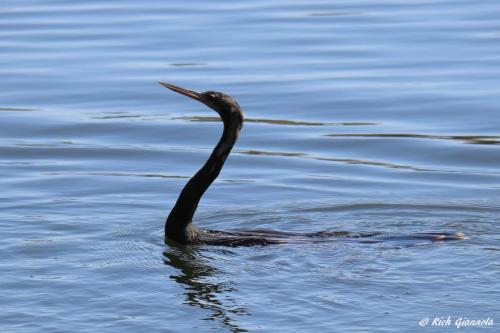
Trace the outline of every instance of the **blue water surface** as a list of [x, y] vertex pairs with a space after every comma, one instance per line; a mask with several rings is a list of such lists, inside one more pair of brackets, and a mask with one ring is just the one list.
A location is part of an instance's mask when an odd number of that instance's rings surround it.
[[[500, 175], [500, 5], [498, 1], [447, 0], [251, 1], [115, 1], [1, 0], [0, 11], [0, 332], [454, 332], [457, 318], [492, 319], [492, 328], [464, 327], [463, 332], [498, 331], [500, 307], [499, 261]], [[370, 242], [341, 237], [324, 242], [247, 247], [185, 246], [163, 241], [163, 223], [184, 184], [206, 160], [223, 127], [213, 111], [157, 85], [160, 80], [198, 91], [221, 90], [237, 98], [247, 118], [240, 138], [220, 176], [201, 201], [194, 223], [209, 229], [266, 229], [297, 232], [334, 231], [409, 236], [425, 232], [462, 232], [465, 240], [438, 242], [411, 239]], [[439, 327], [432, 320], [450, 316], [452, 324]]]

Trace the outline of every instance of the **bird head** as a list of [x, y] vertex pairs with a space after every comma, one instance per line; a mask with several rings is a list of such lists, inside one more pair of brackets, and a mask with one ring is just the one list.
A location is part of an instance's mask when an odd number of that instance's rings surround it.
[[212, 91], [200, 92], [193, 91], [186, 89], [168, 83], [158, 82], [163, 86], [173, 91], [198, 101], [204, 104], [218, 113], [224, 122], [234, 120], [241, 122], [243, 121], [243, 117], [241, 109], [237, 102], [229, 95], [219, 92]]

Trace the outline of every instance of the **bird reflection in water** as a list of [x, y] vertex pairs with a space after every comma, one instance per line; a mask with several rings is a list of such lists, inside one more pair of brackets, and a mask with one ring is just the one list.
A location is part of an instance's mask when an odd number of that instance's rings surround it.
[[232, 332], [248, 332], [236, 324], [231, 316], [238, 315], [247, 315], [246, 308], [233, 303], [235, 302], [228, 294], [235, 292], [236, 288], [232, 287], [230, 282], [224, 281], [218, 281], [217, 276], [223, 274], [218, 269], [210, 265], [210, 259], [201, 252], [208, 250], [197, 247], [182, 245], [173, 241], [167, 241], [168, 246], [163, 254], [165, 264], [178, 270], [178, 273], [168, 276], [173, 280], [183, 286], [185, 290], [185, 304], [209, 311], [210, 313], [204, 320], [218, 320], [227, 328]]

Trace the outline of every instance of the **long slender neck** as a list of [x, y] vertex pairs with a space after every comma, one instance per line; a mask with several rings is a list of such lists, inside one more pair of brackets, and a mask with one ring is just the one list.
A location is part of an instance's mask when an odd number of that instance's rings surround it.
[[182, 243], [189, 243], [196, 239], [197, 230], [191, 223], [199, 202], [204, 193], [218, 176], [239, 135], [242, 124], [242, 119], [237, 117], [232, 117], [229, 119], [223, 119], [224, 123], [224, 128], [223, 133], [218, 143], [212, 152], [209, 158], [200, 170], [190, 179], [181, 192], [175, 205], [168, 216], [165, 226], [165, 236]]

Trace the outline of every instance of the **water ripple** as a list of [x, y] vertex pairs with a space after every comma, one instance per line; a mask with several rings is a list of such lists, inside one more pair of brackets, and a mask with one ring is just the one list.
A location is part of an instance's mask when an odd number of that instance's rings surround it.
[[402, 133], [386, 133], [380, 134], [372, 133], [362, 134], [360, 133], [352, 134], [345, 133], [347, 134], [328, 134], [324, 136], [333, 137], [350, 137], [373, 138], [408, 138], [421, 139], [444, 140], [453, 140], [462, 141], [469, 144], [493, 145], [500, 144], [500, 136], [490, 135], [480, 135], [476, 136], [472, 135], [457, 135], [453, 136], [437, 135], [412, 134]]

